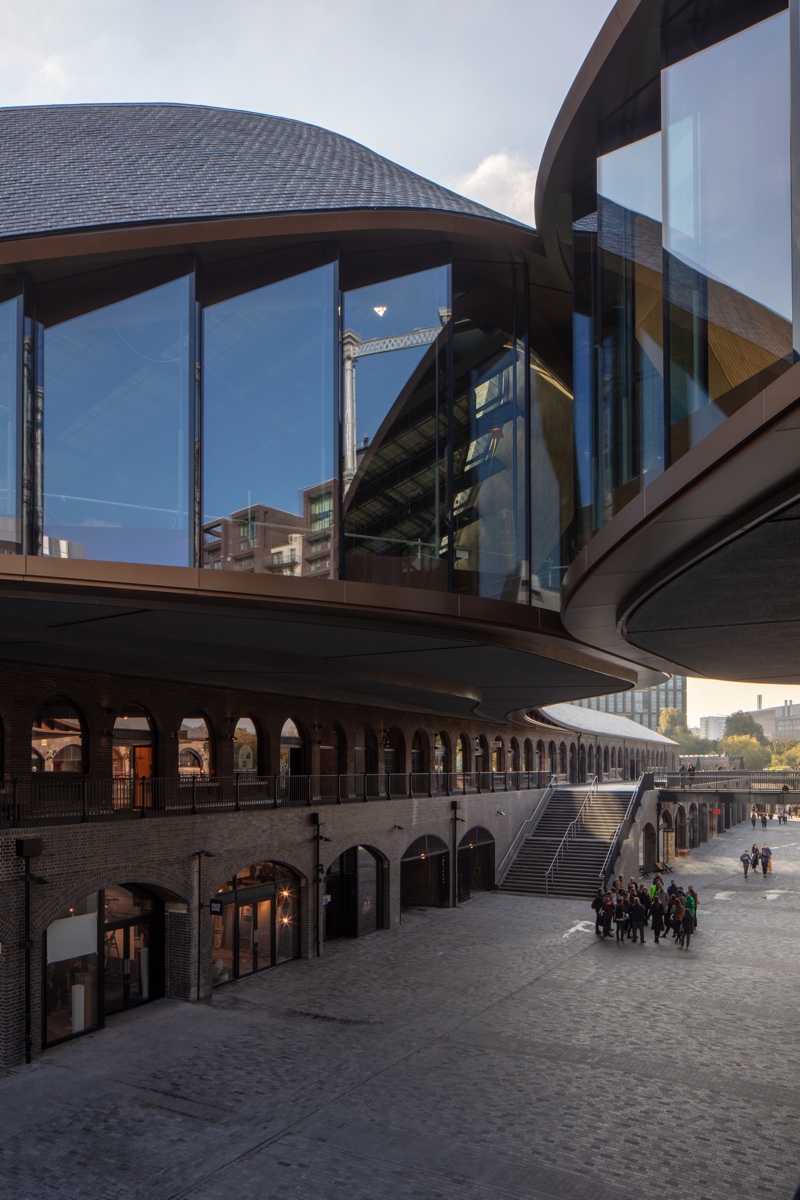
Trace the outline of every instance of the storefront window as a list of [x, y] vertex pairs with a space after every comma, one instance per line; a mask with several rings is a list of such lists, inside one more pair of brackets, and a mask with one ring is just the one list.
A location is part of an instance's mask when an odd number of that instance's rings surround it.
[[664, 245], [667, 252], [666, 298], [668, 302], [671, 451], [675, 460], [784, 369], [792, 355], [792, 333], [789, 13], [783, 12], [668, 68], [663, 74], [663, 118], [666, 141], [667, 176]]
[[449, 268], [436, 268], [346, 291], [344, 299], [342, 348], [343, 362], [343, 454], [341, 466], [345, 536], [345, 575], [350, 579], [426, 588], [447, 589], [447, 553], [445, 511], [447, 414], [446, 375], [446, 328], [450, 318]]
[[83, 728], [81, 716], [77, 708], [64, 698], [54, 698], [41, 706], [34, 721], [32, 732], [32, 768], [33, 772], [82, 773], [84, 768]]
[[98, 1027], [100, 1023], [99, 999], [98, 894], [94, 893], [65, 910], [46, 930], [46, 969], [45, 990], [46, 1042], [52, 1043]]
[[312, 573], [319, 579], [331, 574], [330, 534], [327, 553], [319, 548], [320, 533], [333, 527], [334, 356], [336, 341], [336, 271], [333, 263], [287, 278], [270, 279], [265, 267], [249, 286], [243, 286], [243, 267], [208, 271], [205, 285], [203, 437], [204, 453], [204, 567], [300, 577]]
[[[45, 555], [183, 566], [189, 564], [189, 471], [191, 278], [186, 276], [99, 307], [87, 307], [96, 303], [96, 293], [82, 303], [77, 282], [72, 292], [42, 288], [40, 314], [44, 327], [44, 494], [42, 519]], [[115, 280], [117, 291], [124, 281]]]
[[299, 880], [290, 869], [273, 862], [260, 862], [241, 869], [219, 892], [213, 902], [219, 911], [212, 912], [212, 983], [216, 986], [269, 968], [299, 955]]
[[252, 719], [245, 717], [238, 719], [234, 733], [234, 771], [256, 773], [259, 768], [259, 742], [257, 729]]

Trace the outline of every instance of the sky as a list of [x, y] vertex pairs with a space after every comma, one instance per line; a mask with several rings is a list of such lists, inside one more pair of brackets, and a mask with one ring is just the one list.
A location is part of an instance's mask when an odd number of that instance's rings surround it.
[[757, 706], [757, 696], [762, 695], [762, 707], [767, 708], [781, 704], [786, 700], [800, 701], [800, 681], [795, 685], [790, 684], [770, 685], [747, 682], [733, 682], [693, 678], [689, 677], [687, 685], [687, 722], [690, 727], [699, 725], [700, 717], [715, 715], [729, 715], [734, 712], [755, 710]]
[[612, 0], [429, 0], [396, 0], [391, 5], [369, 0], [212, 0], [28, 0], [22, 5], [0, 0], [0, 106], [126, 101], [184, 102], [252, 110], [303, 120], [344, 134], [424, 176], [532, 224], [536, 169], [550, 129], [573, 78], [613, 5]]

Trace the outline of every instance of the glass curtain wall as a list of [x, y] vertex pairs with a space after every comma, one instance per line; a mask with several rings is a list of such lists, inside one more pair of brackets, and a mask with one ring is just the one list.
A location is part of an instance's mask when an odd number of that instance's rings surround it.
[[446, 486], [447, 480], [447, 327], [450, 320], [449, 268], [443, 266], [345, 291], [343, 301], [342, 366], [342, 493], [346, 579], [447, 590], [447, 560]]
[[193, 275], [185, 275], [141, 291], [131, 282], [128, 294], [99, 305], [99, 297], [123, 290], [123, 280], [74, 281], [69, 291], [63, 284], [42, 286], [36, 313], [43, 326], [43, 504], [36, 520], [42, 534], [44, 555], [182, 566], [192, 563], [189, 533], [191, 408], [190, 367]]
[[662, 140], [659, 132], [598, 159], [598, 255], [599, 281], [598, 446], [604, 486], [604, 519], [608, 519], [664, 468], [664, 393], [662, 237]]
[[266, 266], [254, 277], [230, 266], [207, 271], [204, 286], [203, 337], [203, 563], [204, 567], [291, 576], [333, 576], [335, 549], [333, 459], [336, 323], [336, 265], [331, 262], [300, 274], [272, 279]]
[[20, 360], [21, 344], [22, 298], [17, 296], [7, 299], [0, 294], [0, 553], [19, 553], [21, 549], [20, 522], [18, 488], [18, 421], [21, 386], [21, 367]]
[[666, 292], [669, 345], [671, 456], [676, 459], [785, 368], [792, 356], [792, 280], [790, 115], [791, 111], [789, 13], [783, 12], [670, 67], [662, 74], [662, 106], [666, 171], [664, 245], [666, 252]]

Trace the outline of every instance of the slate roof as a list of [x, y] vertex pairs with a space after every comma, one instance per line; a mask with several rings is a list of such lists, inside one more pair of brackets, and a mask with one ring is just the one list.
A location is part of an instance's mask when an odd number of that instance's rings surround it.
[[193, 105], [136, 103], [0, 108], [0, 238], [145, 222], [323, 210], [372, 209], [428, 210], [486, 218], [518, 226], [516, 222], [427, 180], [343, 136], [298, 121], [255, 113]]
[[572, 730], [598, 734], [614, 738], [634, 739], [674, 746], [678, 744], [661, 734], [626, 717], [580, 707], [572, 704], [565, 703], [548, 706], [539, 710], [544, 717], [558, 725]]

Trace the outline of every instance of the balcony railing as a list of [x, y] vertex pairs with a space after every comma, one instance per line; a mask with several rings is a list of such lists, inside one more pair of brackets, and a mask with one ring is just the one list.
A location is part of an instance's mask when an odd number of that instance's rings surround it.
[[64, 775], [35, 776], [22, 786], [17, 780], [9, 781], [0, 793], [0, 827], [107, 821], [266, 809], [288, 809], [311, 806], [370, 802], [423, 797], [454, 797], [473, 794], [516, 792], [545, 788], [551, 780], [548, 772], [489, 772], [358, 774], [295, 776], [260, 776], [243, 772], [230, 777], [198, 775], [167, 778], [94, 778]]
[[800, 790], [800, 772], [788, 770], [784, 771], [761, 771], [722, 770], [718, 771], [695, 771], [692, 776], [687, 772], [682, 775], [678, 772], [654, 772], [655, 786], [663, 790], [727, 791], [782, 792], [785, 788], [792, 793]]

